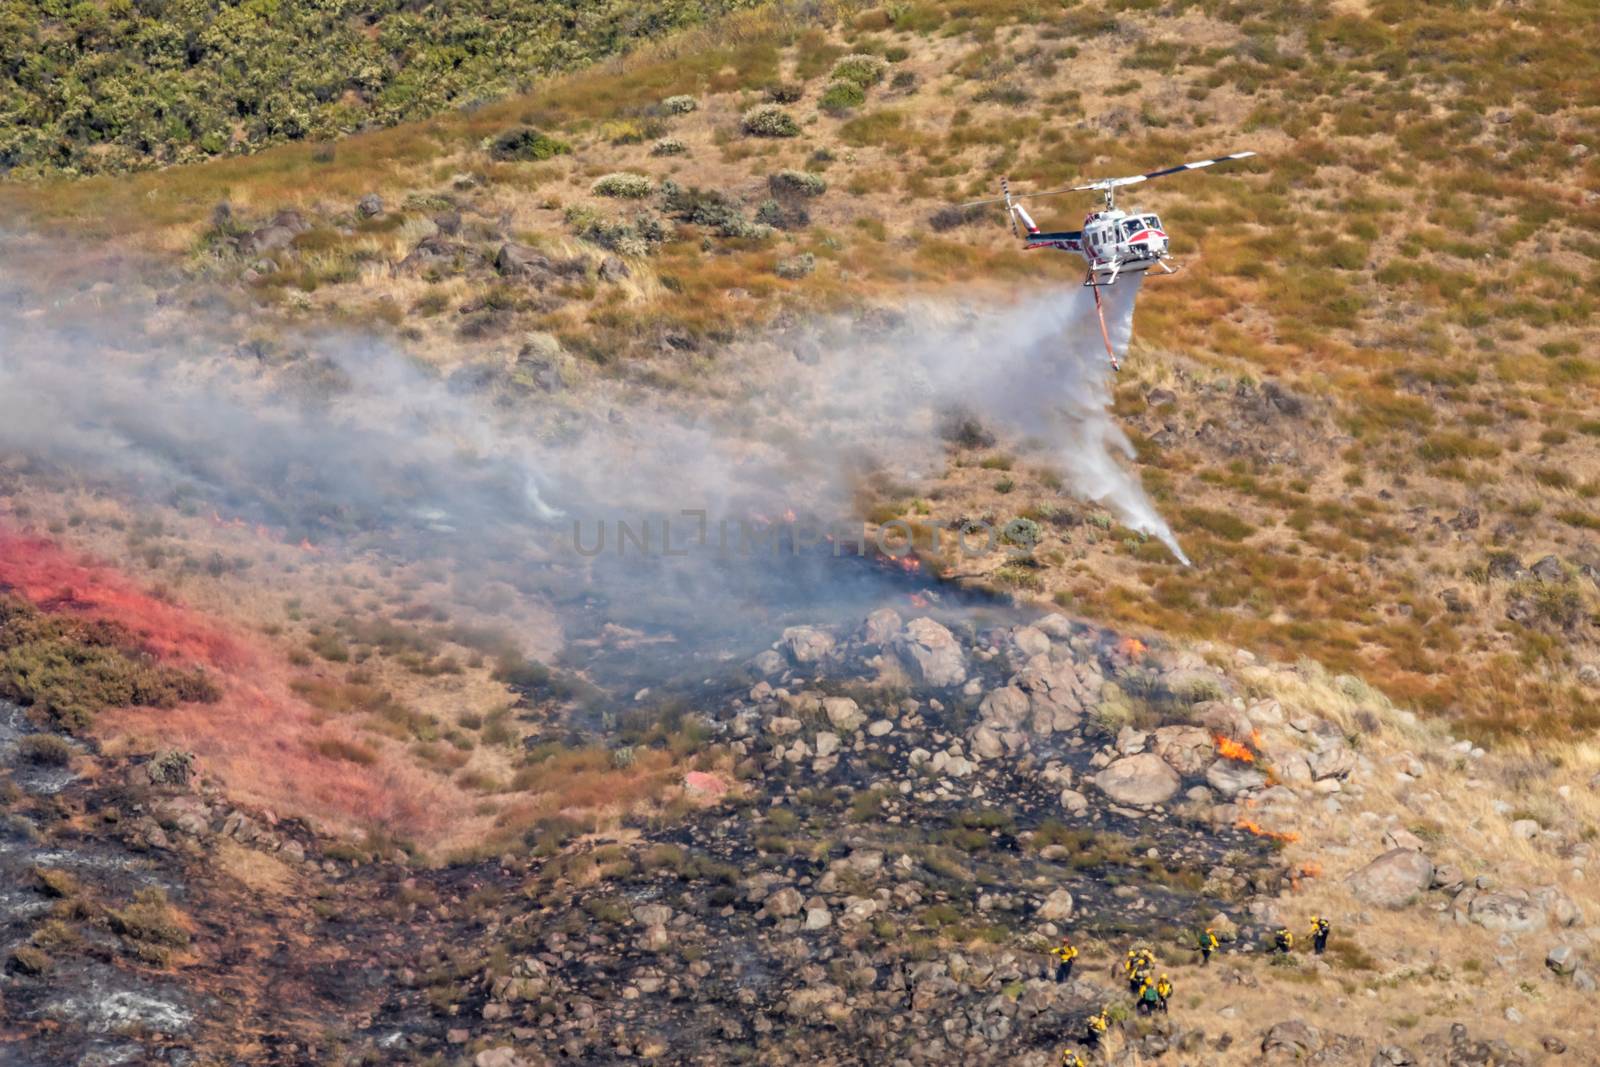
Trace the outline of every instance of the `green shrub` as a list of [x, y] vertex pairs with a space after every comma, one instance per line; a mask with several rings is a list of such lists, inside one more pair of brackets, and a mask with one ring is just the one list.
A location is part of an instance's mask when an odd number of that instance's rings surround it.
[[698, 109], [698, 101], [692, 96], [683, 94], [666, 97], [661, 103], [662, 109], [669, 114], [675, 114], [679, 115], [692, 113]]
[[887, 61], [876, 55], [858, 53], [841, 57], [835, 64], [830, 75], [831, 81], [851, 83], [864, 90], [883, 81], [887, 68]]
[[651, 155], [657, 157], [674, 156], [686, 154], [688, 150], [687, 146], [681, 141], [675, 138], [664, 138], [659, 140], [652, 146]]
[[767, 87], [765, 95], [768, 102], [776, 104], [791, 104], [797, 102], [805, 96], [805, 86], [794, 83], [776, 83]]
[[24, 736], [18, 744], [18, 753], [23, 761], [37, 766], [64, 767], [70, 763], [73, 751], [71, 745], [61, 737], [53, 734], [36, 733]]
[[527, 126], [520, 126], [505, 131], [486, 142], [485, 148], [493, 158], [503, 161], [541, 161], [572, 152], [570, 145]]
[[795, 280], [808, 276], [814, 272], [816, 264], [815, 256], [808, 251], [795, 256], [779, 260], [774, 271], [781, 277], [786, 279]]
[[649, 177], [629, 172], [617, 172], [604, 175], [592, 184], [591, 191], [598, 195], [616, 198], [633, 199], [641, 199], [652, 194], [654, 187]]
[[771, 226], [749, 222], [737, 205], [719, 192], [681, 186], [669, 179], [661, 183], [660, 190], [664, 209], [671, 217], [712, 230], [720, 236], [742, 238], [771, 236]]
[[769, 176], [768, 181], [769, 188], [774, 195], [813, 198], [823, 195], [827, 189], [827, 182], [819, 176], [808, 172], [789, 169], [785, 169]]
[[831, 113], [839, 113], [858, 107], [865, 102], [866, 96], [864, 90], [854, 82], [838, 81], [829, 85], [819, 100], [819, 106]]
[[202, 672], [153, 664], [135, 637], [113, 624], [45, 614], [16, 597], [0, 596], [0, 697], [28, 706], [36, 706], [69, 729], [87, 728], [98, 711], [110, 707], [137, 706], [169, 708], [185, 702], [214, 702], [221, 694]]
[[799, 125], [792, 115], [779, 106], [770, 104], [756, 106], [746, 111], [742, 118], [742, 127], [746, 133], [754, 136], [778, 138], [796, 137], [801, 133]]

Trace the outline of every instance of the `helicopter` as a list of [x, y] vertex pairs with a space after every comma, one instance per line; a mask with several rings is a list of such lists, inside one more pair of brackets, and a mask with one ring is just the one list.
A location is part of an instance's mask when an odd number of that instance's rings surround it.
[[[1171, 261], [1168, 236], [1156, 214], [1142, 211], [1124, 211], [1115, 206], [1116, 189], [1156, 178], [1257, 155], [1254, 151], [1242, 151], [1219, 157], [1187, 163], [1137, 175], [1094, 180], [1082, 185], [1034, 193], [1013, 194], [1007, 177], [1000, 178], [1001, 197], [969, 202], [967, 208], [1004, 203], [1013, 234], [1023, 238], [1025, 250], [1048, 248], [1080, 254], [1089, 265], [1083, 285], [1093, 291], [1102, 332], [1113, 371], [1120, 368], [1106, 329], [1099, 288], [1113, 286], [1120, 277], [1144, 273], [1157, 268], [1169, 275], [1178, 270]], [[1103, 192], [1104, 208], [1087, 214], [1082, 230], [1042, 232], [1019, 201], [1086, 191]], [[1019, 221], [1027, 234], [1019, 232]]]

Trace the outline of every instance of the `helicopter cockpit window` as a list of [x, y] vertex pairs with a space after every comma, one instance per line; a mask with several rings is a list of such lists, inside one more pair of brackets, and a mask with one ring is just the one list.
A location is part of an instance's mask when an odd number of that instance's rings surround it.
[[1159, 217], [1153, 215], [1145, 217], [1144, 223], [1147, 228], [1154, 230], [1161, 229]]
[[1124, 223], [1124, 231], [1126, 236], [1130, 238], [1132, 237], [1143, 228], [1143, 223], [1138, 219], [1131, 219]]

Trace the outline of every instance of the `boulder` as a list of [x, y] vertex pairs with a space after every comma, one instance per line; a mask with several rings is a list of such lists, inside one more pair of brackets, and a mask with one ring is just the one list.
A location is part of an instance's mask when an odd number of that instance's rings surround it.
[[1017, 629], [1012, 636], [1012, 641], [1023, 654], [1030, 657], [1036, 655], [1046, 655], [1050, 652], [1051, 644], [1049, 637], [1041, 630], [1032, 626], [1025, 626]]
[[1525, 891], [1514, 890], [1505, 892], [1478, 892], [1472, 894], [1466, 904], [1466, 916], [1468, 921], [1493, 932], [1520, 933], [1544, 928], [1548, 917], [1542, 906]]
[[1433, 879], [1434, 869], [1432, 862], [1422, 853], [1406, 848], [1396, 848], [1382, 854], [1348, 878], [1347, 882], [1355, 895], [1370, 904], [1390, 908], [1402, 908], [1429, 888]]
[[1241, 792], [1259, 788], [1267, 783], [1267, 775], [1253, 764], [1227, 759], [1216, 759], [1207, 770], [1205, 777], [1208, 784], [1222, 795], [1231, 797]]
[[357, 213], [363, 218], [372, 218], [382, 214], [385, 207], [383, 199], [377, 193], [369, 193], [358, 200], [356, 207]]
[[804, 903], [804, 898], [794, 887], [786, 887], [773, 893], [766, 898], [763, 906], [768, 915], [775, 918], [785, 918], [798, 914]]
[[780, 646], [796, 664], [807, 664], [819, 661], [831, 653], [836, 645], [831, 634], [817, 628], [808, 626], [787, 627], [783, 632], [780, 641]]
[[939, 687], [958, 685], [966, 680], [965, 656], [958, 642], [948, 629], [933, 619], [922, 617], [907, 623], [904, 634], [896, 641], [896, 647], [915, 677], [925, 685]]
[[1059, 921], [1070, 920], [1073, 914], [1075, 904], [1073, 896], [1068, 890], [1061, 888], [1050, 893], [1038, 910], [1037, 914], [1040, 919], [1048, 921]]
[[1306, 759], [1313, 777], [1319, 779], [1347, 777], [1356, 764], [1353, 750], [1342, 739], [1336, 742], [1326, 743], [1307, 754]]
[[1095, 784], [1117, 803], [1137, 805], [1152, 805], [1165, 803], [1176, 793], [1181, 783], [1180, 777], [1174, 769], [1154, 753], [1143, 753], [1115, 760], [1094, 778]]
[[1030, 712], [1028, 696], [1021, 690], [1011, 685], [991, 691], [980, 704], [979, 715], [985, 724], [998, 731], [1009, 731], [1021, 728], [1028, 719]]
[[1280, 1053], [1296, 1060], [1304, 1059], [1321, 1048], [1321, 1034], [1316, 1028], [1298, 1020], [1279, 1022], [1269, 1029], [1262, 1038], [1261, 1049], [1263, 1053]]
[[876, 610], [868, 615], [863, 625], [863, 641], [868, 644], [881, 646], [890, 642], [900, 634], [903, 625], [901, 616], [894, 609], [885, 607]]
[[1577, 970], [1578, 958], [1574, 949], [1568, 945], [1557, 945], [1548, 950], [1545, 962], [1547, 967], [1556, 974], [1560, 976], [1569, 976]]
[[999, 735], [987, 725], [980, 725], [972, 731], [970, 736], [971, 748], [974, 755], [981, 759], [995, 759], [1003, 754], [1004, 748]]
[[853, 699], [842, 697], [826, 697], [822, 702], [824, 712], [832, 725], [842, 731], [850, 732], [859, 728], [866, 718], [859, 706]]
[[1216, 760], [1214, 740], [1208, 731], [1200, 727], [1179, 725], [1162, 727], [1154, 731], [1152, 750], [1183, 776], [1199, 776]]

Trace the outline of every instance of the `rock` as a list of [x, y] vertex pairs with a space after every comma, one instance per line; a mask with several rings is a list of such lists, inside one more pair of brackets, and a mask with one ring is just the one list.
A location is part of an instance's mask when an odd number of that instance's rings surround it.
[[1074, 633], [1074, 627], [1070, 619], [1058, 613], [1051, 613], [1036, 621], [1033, 626], [1052, 638], [1060, 640], [1070, 639]]
[[1016, 647], [1027, 656], [1046, 655], [1051, 651], [1051, 643], [1049, 637], [1040, 629], [1030, 626], [1018, 628], [1012, 635], [1012, 640]]
[[462, 217], [459, 211], [451, 210], [446, 210], [432, 216], [432, 221], [440, 234], [447, 236], [453, 236], [459, 233], [462, 225]]
[[987, 725], [980, 725], [971, 732], [970, 739], [973, 754], [982, 759], [994, 759], [1000, 757], [1005, 750], [998, 734]]
[[1316, 1028], [1298, 1020], [1281, 1022], [1271, 1027], [1262, 1038], [1261, 1049], [1263, 1053], [1281, 1053], [1300, 1061], [1321, 1048], [1321, 1034]]
[[289, 246], [299, 233], [294, 229], [279, 225], [270, 225], [253, 230], [244, 241], [251, 253], [260, 254]]
[[1537, 821], [1530, 819], [1520, 819], [1512, 822], [1510, 828], [1513, 837], [1523, 841], [1531, 840], [1541, 832], [1541, 827]]
[[893, 732], [894, 728], [893, 722], [887, 719], [874, 720], [867, 728], [867, 733], [871, 736], [876, 738], [885, 736]]
[[419, 241], [394, 268], [398, 274], [453, 274], [478, 261], [478, 253], [459, 242], [455, 242], [442, 234], [434, 234]]
[[775, 651], [768, 649], [758, 654], [750, 660], [752, 667], [762, 674], [768, 676], [776, 674], [784, 668], [784, 662], [781, 656]]
[[1553, 555], [1548, 555], [1535, 562], [1529, 569], [1534, 578], [1544, 583], [1551, 584], [1557, 584], [1565, 581], [1566, 577], [1565, 569], [1561, 561]]
[[[1396, 827], [1384, 832], [1383, 843], [1386, 849], [1407, 849], [1419, 852], [1426, 852], [1425, 843], [1415, 834], [1403, 828]], [[1435, 878], [1439, 874], [1436, 869]]]
[[1207, 770], [1205, 777], [1207, 783], [1225, 797], [1230, 797], [1245, 791], [1261, 788], [1267, 781], [1267, 775], [1253, 764], [1227, 759], [1216, 759]]
[[588, 271], [587, 262], [580, 257], [563, 261], [554, 261], [533, 248], [513, 242], [506, 242], [497, 251], [494, 261], [495, 270], [502, 276], [532, 281], [541, 287], [549, 280], [566, 277], [580, 277]]
[[1370, 1062], [1369, 1067], [1411, 1067], [1418, 1063], [1416, 1055], [1404, 1047], [1393, 1045], [1385, 1045], [1378, 1048]]
[[789, 736], [798, 732], [803, 728], [800, 720], [796, 718], [783, 716], [777, 716], [768, 721], [767, 728], [768, 732], [777, 737]]
[[1533, 891], [1532, 896], [1535, 901], [1546, 913], [1552, 925], [1559, 927], [1576, 926], [1583, 922], [1583, 912], [1572, 898], [1554, 885], [1539, 887]]
[[1166, 803], [1177, 791], [1182, 781], [1176, 771], [1154, 753], [1143, 753], [1116, 760], [1095, 776], [1094, 783], [1117, 803], [1145, 806]]
[[604, 282], [617, 283], [630, 277], [631, 273], [625, 262], [620, 257], [613, 255], [608, 255], [603, 258], [598, 271], [598, 277]]
[[848, 732], [854, 732], [865, 720], [866, 716], [853, 699], [841, 697], [827, 697], [822, 700], [824, 712], [829, 720], [837, 729]]
[[1367, 903], [1389, 908], [1402, 908], [1430, 886], [1434, 872], [1433, 864], [1424, 854], [1407, 848], [1396, 848], [1382, 854], [1346, 880], [1355, 895]]
[[1545, 963], [1548, 968], [1559, 976], [1570, 976], [1577, 970], [1578, 962], [1577, 954], [1570, 945], [1556, 945], [1547, 952]]
[[1354, 751], [1341, 739], [1336, 742], [1325, 743], [1307, 754], [1306, 758], [1313, 777], [1319, 779], [1347, 777], [1355, 766]]
[[824, 929], [832, 925], [833, 919], [831, 912], [826, 906], [814, 906], [807, 909], [804, 924], [804, 928], [809, 931]]
[[1038, 910], [1037, 914], [1039, 918], [1048, 921], [1062, 921], [1071, 919], [1074, 909], [1074, 898], [1068, 890], [1061, 888], [1050, 893]]
[[815, 748], [817, 757], [828, 757], [838, 751], [840, 746], [840, 739], [837, 734], [824, 731], [817, 734], [815, 740]]
[[383, 199], [377, 193], [369, 193], [358, 200], [356, 207], [357, 214], [364, 218], [372, 218], [382, 214], [385, 207]]
[[1467, 901], [1466, 914], [1468, 921], [1494, 932], [1521, 933], [1543, 928], [1547, 921], [1546, 911], [1524, 891], [1477, 892]]
[[863, 641], [868, 644], [879, 646], [887, 644], [900, 634], [902, 627], [902, 618], [894, 609], [885, 607], [876, 610], [868, 615], [863, 625]]
[[1459, 867], [1447, 863], [1436, 866], [1432, 881], [1431, 888], [1438, 889], [1453, 895], [1458, 892], [1464, 887], [1466, 879], [1464, 874]]
[[1060, 802], [1063, 808], [1074, 816], [1082, 816], [1086, 814], [1089, 806], [1087, 797], [1082, 793], [1073, 789], [1064, 789], [1060, 796]]
[[634, 919], [642, 925], [664, 925], [671, 920], [673, 913], [671, 908], [661, 904], [648, 904], [635, 907], [632, 912]]
[[1001, 732], [1019, 729], [1027, 722], [1030, 712], [1028, 695], [1016, 687], [1008, 686], [991, 691], [980, 704], [979, 714], [984, 723]]
[[1216, 760], [1214, 740], [1208, 731], [1199, 726], [1164, 726], [1154, 731], [1152, 750], [1181, 775], [1188, 776], [1199, 776]]
[[794, 887], [785, 887], [769, 895], [764, 902], [764, 909], [769, 916], [776, 918], [785, 918], [798, 914], [804, 903], [804, 898]]
[[779, 644], [796, 664], [807, 664], [819, 661], [831, 653], [835, 646], [834, 638], [828, 632], [809, 626], [797, 626], [786, 628], [783, 632]]
[[1565, 1053], [1567, 1049], [1567, 1045], [1561, 1040], [1551, 1035], [1547, 1035], [1541, 1038], [1540, 1043], [1542, 1048], [1553, 1055], [1561, 1055]]
[[931, 618], [922, 617], [913, 620], [906, 625], [904, 634], [896, 641], [896, 648], [920, 681], [927, 686], [943, 687], [961, 684], [966, 678], [965, 656], [959, 644], [948, 629]]

